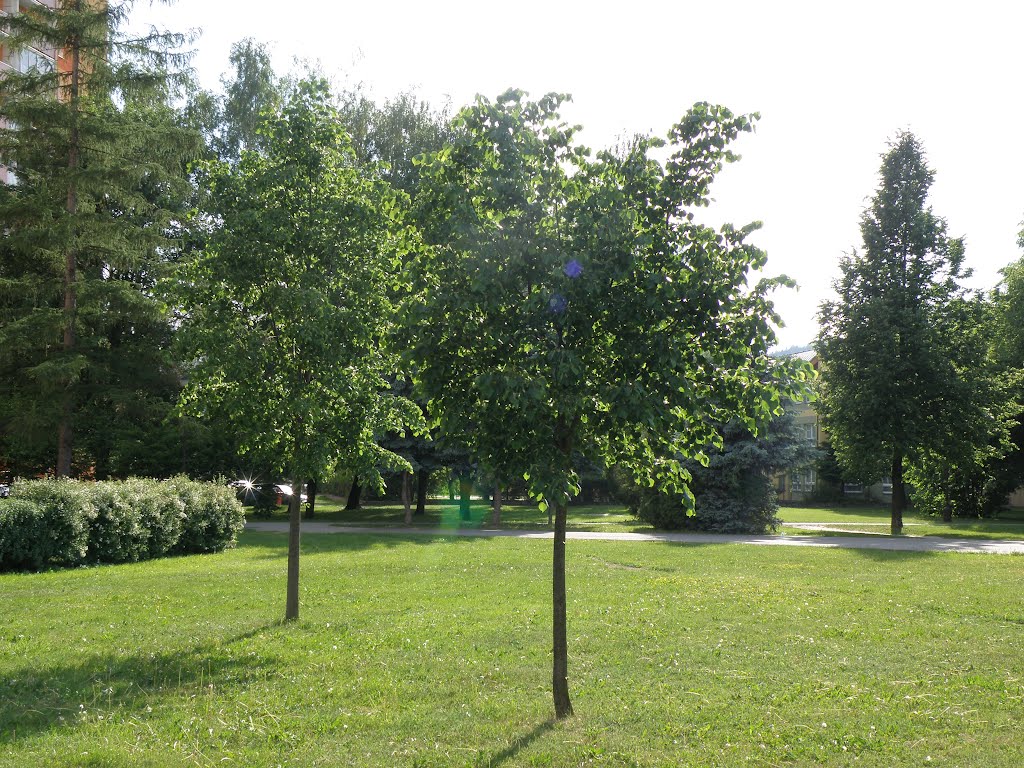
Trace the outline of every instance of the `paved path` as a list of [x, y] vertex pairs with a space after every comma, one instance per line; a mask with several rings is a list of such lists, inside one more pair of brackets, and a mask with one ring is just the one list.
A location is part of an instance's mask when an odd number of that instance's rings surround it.
[[[566, 538], [573, 540], [599, 540], [649, 542], [671, 542], [717, 544], [741, 544], [771, 546], [791, 546], [922, 552], [950, 552], [1004, 554], [1024, 554], [1024, 541], [973, 539], [951, 539], [940, 537], [819, 536], [730, 535], [720, 534], [593, 532], [577, 532], [569, 531]], [[355, 527], [315, 521], [303, 521], [302, 528], [303, 533], [320, 534], [423, 535], [430, 536], [493, 537], [509, 537], [535, 539], [550, 539], [553, 534], [548, 532], [507, 529], [448, 529], [404, 527]], [[287, 533], [288, 523], [254, 521], [246, 523], [246, 531]]]

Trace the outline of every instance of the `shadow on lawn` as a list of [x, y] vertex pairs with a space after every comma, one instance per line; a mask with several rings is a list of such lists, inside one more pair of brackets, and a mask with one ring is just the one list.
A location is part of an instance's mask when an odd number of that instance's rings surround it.
[[[924, 558], [932, 557], [943, 552], [925, 551], [891, 550], [830, 546], [755, 545], [748, 544], [741, 544], [740, 546], [774, 552], [780, 555], [788, 555], [792, 560], [799, 562], [803, 560], [808, 552], [834, 552], [838, 550], [846, 551], [856, 556], [862, 556], [868, 559], [889, 562], [917, 560]], [[727, 542], [715, 541], [699, 542], [690, 541], [686, 542], [663, 542], [667, 546], [683, 549], [691, 548], [696, 549], [708, 547], [733, 547], [738, 545]], [[822, 537], [822, 541], [828, 541], [828, 537]]]
[[849, 551], [866, 559], [873, 560], [879, 562], [892, 562], [915, 561], [936, 556], [944, 552], [928, 551], [913, 551], [893, 550], [871, 549], [850, 549]]
[[230, 653], [231, 646], [285, 625], [277, 620], [231, 637], [193, 647], [132, 655], [106, 654], [91, 656], [77, 662], [70, 660], [49, 666], [33, 666], [9, 671], [3, 682], [4, 694], [0, 699], [0, 744], [13, 743], [16, 739], [52, 729], [72, 727], [98, 718], [143, 713], [165, 698], [212, 696], [226, 688], [245, 687], [251, 680], [266, 678], [274, 664], [273, 659]]
[[[490, 540], [489, 537], [467, 536], [459, 536], [449, 531], [439, 529], [431, 535], [423, 534], [406, 535], [387, 533], [352, 533], [306, 534], [301, 537], [301, 553], [306, 554], [314, 554], [320, 552], [338, 552], [367, 550], [377, 548], [389, 549], [408, 544], [427, 546], [441, 542], [447, 543], [476, 544]], [[239, 548], [256, 548], [264, 550], [261, 559], [286, 559], [288, 538], [287, 533], [248, 531], [239, 536], [238, 544]]]
[[529, 733], [515, 738], [509, 746], [493, 755], [487, 756], [481, 755], [476, 762], [476, 768], [497, 768], [509, 761], [513, 761], [523, 749], [551, 730], [555, 725], [555, 720], [550, 719], [535, 726]]

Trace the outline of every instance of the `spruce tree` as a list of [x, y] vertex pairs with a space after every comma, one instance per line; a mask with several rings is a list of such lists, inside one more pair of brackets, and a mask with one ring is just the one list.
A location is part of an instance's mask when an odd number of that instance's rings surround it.
[[[141, 382], [133, 375], [162, 365], [168, 327], [152, 288], [173, 245], [174, 208], [185, 189], [185, 161], [197, 148], [197, 135], [182, 127], [171, 105], [183, 83], [182, 35], [164, 33], [128, 34], [124, 27], [133, 3], [65, 0], [52, 9], [34, 5], [32, 12], [5, 16], [0, 21], [8, 56], [32, 48], [54, 53], [55, 67], [42, 58], [24, 72], [8, 72], [0, 80], [0, 163], [14, 170], [15, 178], [0, 189], [0, 224], [6, 232], [0, 269], [0, 385], [6, 407], [0, 407], [0, 437], [4, 456], [63, 476], [72, 475], [77, 423], [91, 420], [114, 401], [138, 401], [152, 390], [167, 391], [169, 380]], [[81, 465], [95, 466], [95, 457], [79, 452]], [[40, 455], [56, 448], [55, 460], [44, 461]], [[138, 365], [123, 364], [134, 355]]]

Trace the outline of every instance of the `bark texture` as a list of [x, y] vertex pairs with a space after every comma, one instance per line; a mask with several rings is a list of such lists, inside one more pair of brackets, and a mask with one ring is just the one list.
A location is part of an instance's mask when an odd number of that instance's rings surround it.
[[345, 508], [346, 511], [360, 509], [360, 503], [362, 486], [361, 486], [358, 478], [354, 478], [350, 490]]
[[891, 471], [892, 490], [891, 507], [891, 535], [901, 535], [903, 527], [903, 514], [906, 504], [906, 499], [903, 475], [903, 459], [902, 452], [898, 449], [894, 449]]
[[287, 579], [287, 589], [285, 621], [296, 620], [299, 615], [299, 566], [301, 515], [301, 490], [304, 482], [302, 478], [295, 478], [292, 485], [293, 491], [289, 505], [289, 529]]
[[492, 526], [497, 527], [501, 525], [502, 504], [503, 500], [502, 489], [500, 484], [496, 482], [494, 487], [492, 503], [492, 515], [491, 522]]
[[417, 472], [417, 496], [415, 514], [417, 516], [425, 514], [426, 499], [430, 476], [430, 471], [422, 468]]
[[563, 719], [572, 715], [573, 711], [568, 688], [567, 651], [567, 617], [565, 551], [567, 508], [565, 504], [558, 504], [555, 511], [552, 588], [553, 622], [553, 672], [552, 689], [556, 719]]

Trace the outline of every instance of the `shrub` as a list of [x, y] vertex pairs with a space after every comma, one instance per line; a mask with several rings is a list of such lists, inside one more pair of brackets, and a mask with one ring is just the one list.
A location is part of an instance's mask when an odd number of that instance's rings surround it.
[[168, 483], [154, 480], [132, 479], [125, 483], [125, 491], [132, 496], [142, 525], [148, 532], [147, 548], [143, 558], [154, 558], [161, 557], [171, 552], [179, 540], [184, 529], [185, 513], [185, 504], [175, 488]]
[[0, 570], [38, 569], [51, 565], [77, 565], [83, 563], [123, 563], [158, 557], [172, 553], [203, 553], [219, 551], [232, 544], [244, 524], [244, 513], [232, 490], [222, 485], [194, 482], [182, 476], [169, 481], [136, 480], [87, 483], [65, 480], [16, 481], [10, 499], [0, 499]]
[[88, 548], [90, 525], [97, 514], [87, 485], [66, 479], [47, 479], [31, 481], [18, 480], [12, 485], [11, 498], [31, 502], [39, 507], [42, 514], [34, 531], [34, 547], [43, 557], [37, 568], [48, 564], [65, 565], [79, 565], [85, 560]]
[[33, 569], [38, 570], [50, 559], [51, 540], [47, 537], [38, 535], [38, 531], [43, 527], [43, 511], [36, 503], [22, 499], [0, 498], [0, 571]]
[[143, 558], [148, 552], [149, 531], [144, 527], [139, 508], [139, 497], [128, 484], [117, 482], [101, 482], [91, 486], [90, 490], [97, 513], [90, 527], [87, 560], [94, 563], [112, 563], [135, 562]]
[[181, 536], [172, 551], [176, 553], [200, 553], [220, 551], [232, 544], [245, 523], [244, 512], [232, 489], [220, 484], [194, 482], [184, 477], [174, 477], [166, 483], [172, 487], [184, 504], [184, 518]]

